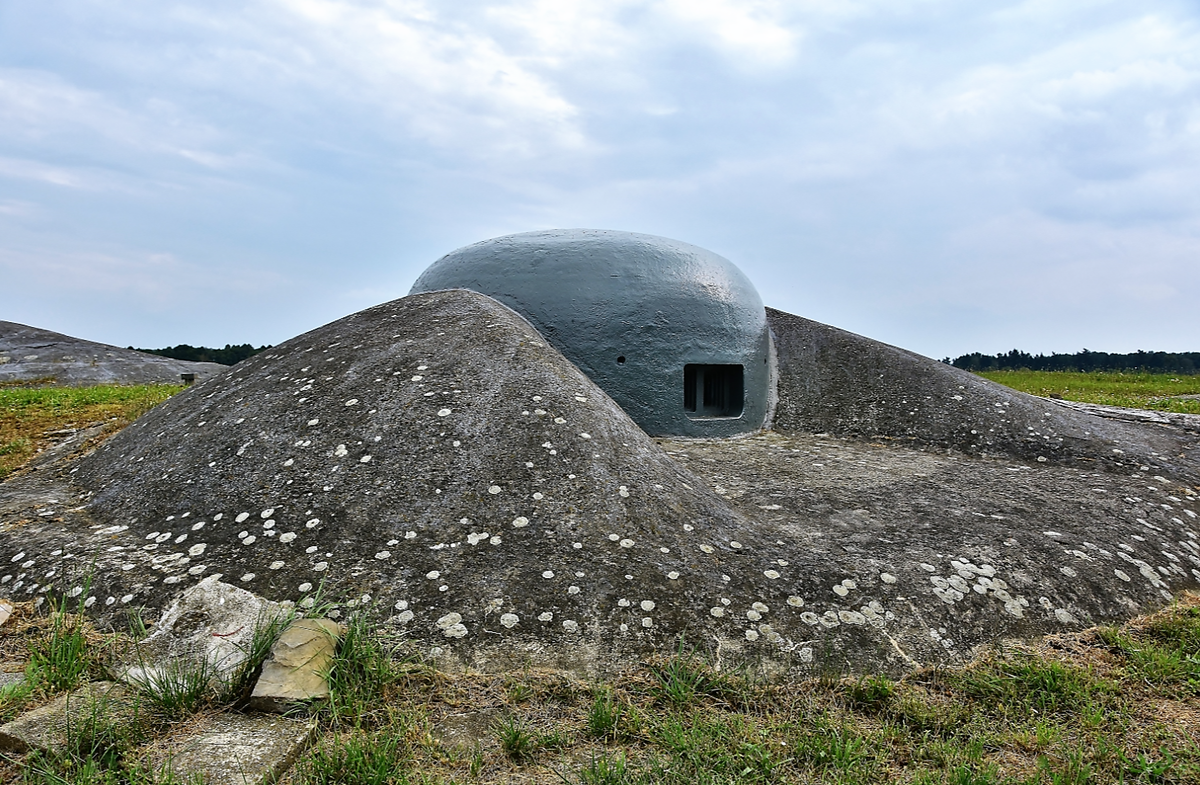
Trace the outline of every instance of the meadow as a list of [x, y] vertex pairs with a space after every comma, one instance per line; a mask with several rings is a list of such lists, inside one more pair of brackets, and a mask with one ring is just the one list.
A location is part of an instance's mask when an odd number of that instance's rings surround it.
[[977, 374], [991, 380], [1026, 393], [1046, 397], [1058, 396], [1066, 400], [1097, 404], [1191, 414], [1200, 414], [1200, 375], [1184, 375], [1110, 372], [1079, 373], [1075, 372], [1019, 371], [990, 371]]

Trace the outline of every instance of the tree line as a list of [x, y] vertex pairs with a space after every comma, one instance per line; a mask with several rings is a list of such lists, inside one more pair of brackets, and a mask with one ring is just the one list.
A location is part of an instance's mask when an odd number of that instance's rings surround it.
[[1125, 354], [1092, 351], [1084, 349], [1076, 353], [1066, 354], [1034, 355], [1014, 349], [1006, 353], [987, 355], [976, 352], [960, 356], [952, 360], [948, 357], [942, 361], [964, 370], [979, 371], [1015, 370], [1092, 372], [1103, 371], [1132, 371], [1157, 373], [1190, 374], [1200, 373], [1200, 352], [1153, 352], [1139, 351]]
[[[210, 362], [225, 365], [232, 365], [255, 354], [272, 347], [268, 345], [255, 348], [251, 344], [233, 345], [227, 345], [220, 349], [182, 344], [177, 346], [158, 349], [136, 349], [137, 351], [169, 358], [197, 362]], [[130, 345], [129, 349], [135, 348]]]

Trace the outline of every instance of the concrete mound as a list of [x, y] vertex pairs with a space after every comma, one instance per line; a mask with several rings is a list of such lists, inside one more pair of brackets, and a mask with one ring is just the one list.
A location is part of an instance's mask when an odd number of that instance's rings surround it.
[[[1023, 440], [1022, 419], [1046, 414], [1021, 397], [1002, 400], [937, 363], [776, 312], [768, 313], [780, 350], [778, 430], [729, 440], [650, 439], [619, 407], [515, 312], [484, 295], [458, 290], [413, 295], [355, 314], [284, 343], [176, 396], [78, 462], [24, 474], [0, 486], [0, 593], [22, 599], [52, 591], [83, 598], [82, 571], [94, 573], [91, 611], [109, 618], [129, 606], [163, 607], [180, 591], [212, 575], [276, 601], [306, 602], [324, 581], [324, 595], [382, 614], [411, 647], [446, 663], [493, 669], [540, 665], [593, 673], [618, 670], [648, 653], [675, 650], [680, 639], [709, 651], [717, 662], [890, 671], [965, 660], [976, 646], [1117, 618], [1155, 607], [1200, 584], [1199, 472], [1156, 444], [1188, 445], [1173, 431], [1130, 425], [1110, 448], [1103, 420], [1080, 414], [1065, 422], [1088, 438], [1042, 426], [1072, 459], [1039, 461]], [[966, 422], [989, 424], [993, 445], [966, 439]], [[877, 435], [890, 429], [905, 439], [872, 440], [844, 434]], [[924, 391], [923, 408], [910, 407], [908, 390]], [[894, 377], [877, 383], [861, 378], [867, 369]], [[845, 368], [836, 364], [836, 340], [844, 341]], [[826, 396], [849, 409], [823, 408]]]
[[977, 455], [1010, 455], [1028, 460], [1100, 462], [1118, 468], [1150, 462], [1189, 471], [1200, 469], [1200, 443], [1183, 429], [1149, 427], [1093, 416], [1006, 387], [944, 363], [842, 330], [770, 308], [766, 311], [775, 342], [779, 368], [778, 401], [772, 428], [782, 432], [828, 433], [848, 436], [897, 438], [916, 444], [950, 448]]
[[58, 386], [85, 386], [103, 384], [179, 384], [183, 373], [193, 373], [199, 381], [224, 372], [227, 367], [218, 364], [182, 361], [80, 339], [54, 332], [7, 321], [0, 321], [0, 382], [25, 382], [45, 379]]

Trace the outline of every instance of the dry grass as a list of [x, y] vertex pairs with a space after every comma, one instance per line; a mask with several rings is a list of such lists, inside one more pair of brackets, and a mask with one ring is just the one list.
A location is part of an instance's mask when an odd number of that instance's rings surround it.
[[176, 385], [140, 385], [136, 386], [101, 386], [82, 388], [27, 387], [6, 386], [0, 389], [0, 480], [4, 479], [63, 436], [63, 432], [99, 424], [105, 425], [101, 438], [119, 430], [145, 412], [184, 388]]

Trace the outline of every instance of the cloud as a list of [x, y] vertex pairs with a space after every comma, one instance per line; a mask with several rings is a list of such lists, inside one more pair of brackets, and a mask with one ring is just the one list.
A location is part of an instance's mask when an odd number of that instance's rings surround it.
[[[0, 179], [5, 185], [3, 248], [48, 273], [23, 277], [47, 318], [68, 311], [56, 279], [93, 287], [116, 309], [143, 320], [194, 285], [222, 322], [279, 331], [406, 288], [409, 280], [440, 254], [487, 236], [548, 226], [604, 226], [664, 234], [711, 247], [745, 266], [774, 303], [936, 353], [938, 342], [1039, 328], [1046, 336], [1066, 329], [1048, 315], [1056, 301], [1082, 329], [1107, 330], [1103, 315], [1087, 315], [1088, 302], [1129, 302], [1147, 335], [1163, 336], [1189, 274], [1200, 209], [1200, 11], [1168, 0], [1127, 7], [1100, 0], [958, 3], [941, 0], [607, 0], [269, 0], [156, 3], [46, 0], [0, 31]], [[976, 333], [964, 326], [963, 291], [975, 299]], [[204, 276], [235, 280], [224, 299]], [[1019, 305], [992, 308], [987, 292], [999, 292]]]

